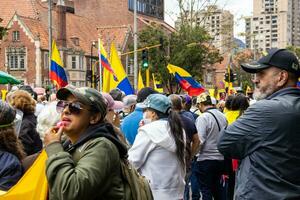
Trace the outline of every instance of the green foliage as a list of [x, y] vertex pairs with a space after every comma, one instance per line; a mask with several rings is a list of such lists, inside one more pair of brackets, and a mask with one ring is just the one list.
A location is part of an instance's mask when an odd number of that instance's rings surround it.
[[155, 73], [157, 79], [161, 80], [163, 85], [167, 86], [171, 94], [173, 92], [172, 87], [174, 83], [173, 77], [169, 74], [166, 67], [168, 63], [174, 64], [187, 70], [196, 80], [201, 81], [202, 79], [202, 69], [208, 64], [213, 64], [222, 61], [222, 58], [217, 50], [212, 48], [208, 44], [211, 38], [203, 28], [198, 26], [193, 27], [188, 25], [183, 25], [179, 30], [168, 35], [160, 26], [152, 25], [140, 31], [139, 38], [139, 48], [152, 46], [160, 43], [162, 37], [163, 43], [163, 47], [150, 49], [148, 50], [150, 71]]
[[[167, 70], [166, 66], [168, 62], [168, 57], [167, 57], [165, 52], [168, 45], [168, 38], [166, 33], [159, 27], [154, 24], [151, 24], [153, 25], [147, 27], [140, 32], [139, 35], [139, 48], [149, 47], [155, 45], [160, 44], [161, 39], [162, 37], [163, 45], [162, 47], [152, 48], [148, 49], [148, 60], [150, 72], [155, 73], [156, 77], [156, 79], [161, 80], [164, 85], [166, 85], [169, 77], [169, 74]], [[146, 70], [142, 68], [142, 73]], [[142, 55], [139, 56], [142, 58]]]
[[241, 84], [243, 91], [246, 91], [247, 86], [249, 86], [254, 89], [254, 85], [252, 81], [252, 77], [250, 73], [245, 72], [241, 67], [241, 64], [251, 62], [253, 58], [253, 56], [252, 52], [242, 51], [235, 54], [235, 56], [233, 58], [234, 65], [233, 69], [234, 71], [237, 75], [237, 85], [240, 86]]
[[300, 47], [294, 46], [290, 46], [288, 47], [287, 48], [287, 49], [292, 51], [296, 54], [299, 59], [300, 57]]
[[7, 34], [7, 30], [9, 30], [7, 28], [3, 27], [0, 26], [0, 39], [1, 41], [3, 37]]

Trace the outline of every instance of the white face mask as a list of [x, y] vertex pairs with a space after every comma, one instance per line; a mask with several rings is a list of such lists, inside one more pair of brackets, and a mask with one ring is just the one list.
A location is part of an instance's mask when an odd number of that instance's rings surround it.
[[146, 112], [145, 113], [144, 111], [143, 116], [142, 122], [143, 120], [143, 125], [150, 123], [152, 120], [148, 118], [147, 119]]

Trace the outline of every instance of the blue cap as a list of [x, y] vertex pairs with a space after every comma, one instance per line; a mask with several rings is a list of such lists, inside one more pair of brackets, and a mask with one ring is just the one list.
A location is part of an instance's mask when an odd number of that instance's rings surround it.
[[171, 102], [169, 98], [164, 95], [160, 94], [152, 94], [147, 97], [148, 98], [144, 101], [143, 105], [144, 104], [146, 108], [150, 108], [158, 111], [162, 113], [167, 114], [168, 111], [171, 107]]

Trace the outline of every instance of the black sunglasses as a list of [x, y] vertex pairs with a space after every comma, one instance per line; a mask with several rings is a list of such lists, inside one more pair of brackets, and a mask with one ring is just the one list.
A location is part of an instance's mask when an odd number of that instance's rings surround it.
[[[73, 114], [80, 114], [81, 110], [86, 109], [84, 108], [83, 108], [81, 104], [78, 102], [70, 102], [62, 100], [61, 100], [57, 102], [56, 109], [58, 113], [62, 113], [65, 108], [68, 107], [68, 108], [72, 115]], [[86, 110], [88, 110], [87, 108]]]

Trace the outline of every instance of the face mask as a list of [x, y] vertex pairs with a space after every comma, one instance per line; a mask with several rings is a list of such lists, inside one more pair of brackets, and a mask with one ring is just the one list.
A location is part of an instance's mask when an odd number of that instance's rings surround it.
[[142, 121], [143, 125], [148, 124], [152, 121], [151, 119], [147, 118], [146, 117], [146, 112], [143, 113], [143, 117]]

